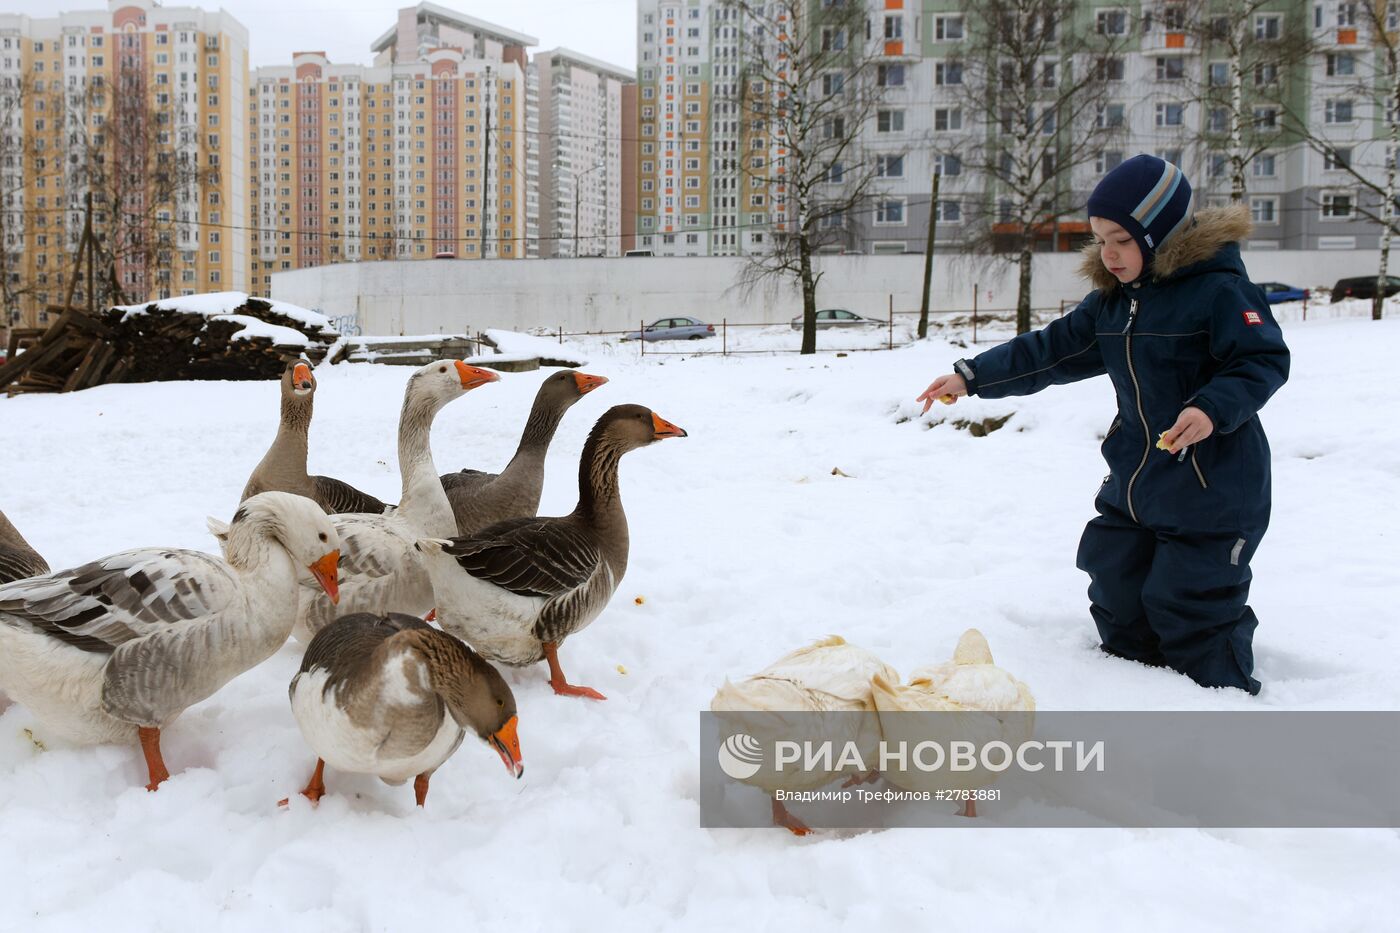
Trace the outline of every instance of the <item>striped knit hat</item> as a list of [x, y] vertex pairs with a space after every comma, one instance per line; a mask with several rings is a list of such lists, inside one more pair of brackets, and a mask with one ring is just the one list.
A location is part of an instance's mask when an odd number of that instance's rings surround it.
[[1120, 224], [1136, 241], [1143, 254], [1145, 274], [1156, 252], [1190, 218], [1191, 186], [1178, 166], [1153, 156], [1141, 154], [1123, 162], [1103, 177], [1088, 199], [1087, 209], [1090, 217], [1100, 217]]

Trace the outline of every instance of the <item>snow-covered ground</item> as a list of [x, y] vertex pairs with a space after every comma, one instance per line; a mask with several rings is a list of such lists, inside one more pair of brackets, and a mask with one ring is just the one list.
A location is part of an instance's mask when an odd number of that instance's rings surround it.
[[[902, 672], [947, 657], [964, 626], [982, 628], [1001, 664], [1030, 684], [1042, 709], [1400, 709], [1400, 545], [1394, 525], [1400, 484], [1394, 379], [1400, 321], [1312, 320], [1308, 322], [1288, 324], [1294, 377], [1263, 413], [1275, 456], [1273, 525], [1254, 562], [1259, 697], [1201, 689], [1179, 676], [1100, 655], [1073, 552], [1103, 471], [1097, 440], [1113, 418], [1111, 387], [1101, 379], [1006, 402], [969, 399], [921, 418], [913, 397], [966, 350], [939, 339], [884, 353], [639, 359], [636, 346], [584, 340], [589, 370], [611, 379], [565, 417], [550, 460], [543, 508], [556, 515], [574, 505], [578, 449], [594, 419], [611, 404], [642, 402], [691, 433], [626, 456], [622, 488], [632, 533], [632, 562], [613, 605], [560, 653], [570, 678], [608, 694], [605, 704], [552, 696], [541, 667], [507, 673], [519, 703], [525, 778], [512, 782], [494, 754], [470, 741], [438, 773], [422, 812], [408, 789], [332, 772], [322, 805], [275, 803], [304, 784], [312, 761], [291, 716], [285, 688], [300, 660], [294, 643], [167, 729], [164, 746], [174, 779], [150, 795], [137, 748], [65, 749], [16, 705], [0, 716], [0, 928], [141, 930], [694, 929], [1378, 930], [1399, 907], [1400, 835], [1395, 831], [997, 830], [995, 806], [957, 829], [824, 833], [800, 840], [780, 830], [698, 829], [698, 715], [723, 677], [748, 674], [803, 642], [834, 632], [874, 650]], [[277, 385], [271, 382], [106, 386], [71, 395], [0, 398], [0, 440], [6, 452], [0, 507], [57, 568], [129, 547], [154, 544], [214, 549], [203, 516], [230, 517], [242, 486], [276, 430]], [[310, 465], [392, 501], [398, 493], [393, 441], [405, 369], [347, 364], [321, 367]], [[443, 410], [433, 436], [438, 468], [499, 467], [509, 458], [542, 373], [507, 375]], [[1005, 428], [979, 438], [949, 422], [1009, 414]]]

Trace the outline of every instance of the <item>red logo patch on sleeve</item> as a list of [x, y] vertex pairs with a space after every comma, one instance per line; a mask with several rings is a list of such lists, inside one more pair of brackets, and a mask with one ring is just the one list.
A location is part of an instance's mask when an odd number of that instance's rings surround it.
[[1243, 313], [1244, 319], [1247, 325], [1258, 325], [1263, 324], [1262, 317], [1257, 311], [1251, 310], [1245, 310]]

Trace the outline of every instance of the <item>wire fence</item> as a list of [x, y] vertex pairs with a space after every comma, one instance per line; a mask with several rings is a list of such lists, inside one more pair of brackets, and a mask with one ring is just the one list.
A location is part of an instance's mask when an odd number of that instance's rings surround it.
[[[802, 325], [799, 321], [732, 322], [724, 318], [710, 326], [706, 335], [666, 335], [654, 330], [648, 331], [646, 321], [639, 321], [636, 330], [567, 331], [561, 326], [546, 334], [562, 343], [569, 338], [612, 338], [637, 344], [638, 357], [729, 355], [773, 355], [801, 352]], [[979, 308], [975, 304], [969, 308], [929, 310], [929, 333], [953, 331], [971, 343], [1000, 343], [1015, 334], [1016, 308]], [[909, 346], [916, 342], [915, 332], [921, 312], [917, 310], [896, 311], [891, 307], [884, 319], [866, 317], [857, 325], [818, 327], [819, 335], [856, 333], [884, 337], [858, 345], [818, 345], [818, 351], [825, 353], [852, 353], [891, 350]], [[1057, 306], [1031, 309], [1031, 326], [1039, 326], [1064, 314], [1073, 304], [1062, 300]], [[761, 345], [746, 345], [745, 335], [790, 329], [793, 338], [790, 345], [780, 342], [766, 342]], [[686, 349], [662, 349], [656, 345], [684, 344]]]

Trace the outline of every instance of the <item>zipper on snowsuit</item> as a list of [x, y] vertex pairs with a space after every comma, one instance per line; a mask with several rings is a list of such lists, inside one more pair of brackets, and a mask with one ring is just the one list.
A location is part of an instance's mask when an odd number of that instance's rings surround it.
[[1125, 347], [1129, 372], [1135, 392], [1136, 409], [1145, 432], [1145, 440], [1144, 453], [1138, 466], [1130, 477], [1127, 487], [1126, 500], [1130, 517], [1134, 522], [1138, 522], [1132, 499], [1134, 483], [1149, 459], [1152, 447], [1151, 430], [1147, 423], [1142, 404], [1141, 390], [1136, 375], [1132, 354], [1132, 329], [1138, 310], [1138, 299], [1132, 299], [1130, 305], [1130, 315], [1123, 332], [1125, 336]]

